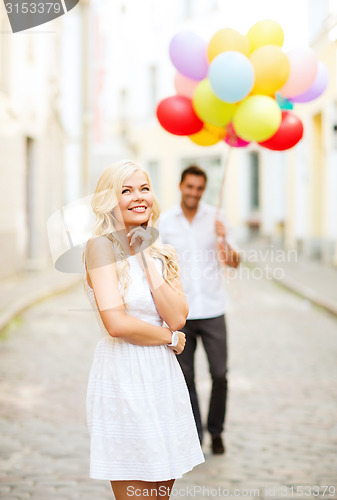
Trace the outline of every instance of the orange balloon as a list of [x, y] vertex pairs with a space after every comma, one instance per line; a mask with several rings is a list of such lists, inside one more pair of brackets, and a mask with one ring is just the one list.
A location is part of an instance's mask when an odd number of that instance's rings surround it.
[[288, 58], [281, 48], [275, 45], [266, 45], [257, 49], [251, 54], [250, 59], [254, 69], [255, 75], [255, 79], [254, 86], [251, 92], [253, 94], [259, 94], [272, 95], [286, 83], [290, 73], [290, 63]]
[[226, 132], [225, 128], [216, 126], [206, 123], [205, 122], [203, 129], [199, 132], [188, 137], [196, 144], [203, 146], [210, 146], [215, 144], [219, 142], [225, 138]]
[[225, 51], [236, 51], [240, 52], [246, 56], [248, 56], [250, 52], [250, 44], [248, 38], [237, 31], [233, 29], [229, 28], [224, 28], [215, 33], [211, 39], [208, 46], [208, 57], [209, 63], [219, 54]]
[[204, 124], [204, 129], [208, 130], [211, 133], [216, 136], [221, 140], [226, 136], [226, 128], [222, 127], [220, 127], [207, 123]]

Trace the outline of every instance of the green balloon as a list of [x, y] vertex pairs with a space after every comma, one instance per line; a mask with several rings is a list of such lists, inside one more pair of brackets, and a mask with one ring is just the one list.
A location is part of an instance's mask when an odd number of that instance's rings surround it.
[[193, 98], [193, 107], [195, 112], [202, 121], [219, 127], [223, 127], [230, 123], [236, 108], [234, 103], [228, 103], [221, 100], [215, 95], [208, 79], [204, 79], [196, 87]]
[[280, 109], [287, 110], [292, 110], [293, 108], [294, 107], [292, 102], [286, 98], [281, 96], [279, 93], [276, 93], [276, 100], [280, 108]]

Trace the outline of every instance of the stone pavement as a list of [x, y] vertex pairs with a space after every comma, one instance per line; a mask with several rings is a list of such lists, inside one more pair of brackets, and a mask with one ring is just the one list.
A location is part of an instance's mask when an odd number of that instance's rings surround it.
[[[256, 496], [273, 499], [306, 497], [337, 500], [337, 319], [312, 305], [307, 300], [289, 293], [269, 278], [251, 273], [238, 274], [228, 280], [231, 299], [227, 318], [229, 333], [229, 403], [225, 436], [227, 451], [224, 456], [211, 456], [207, 439], [204, 445], [206, 462], [175, 482], [172, 498], [239, 498]], [[85, 395], [87, 379], [94, 348], [100, 335], [81, 285], [65, 293], [40, 302], [13, 321], [3, 333], [0, 345], [0, 426], [1, 436], [0, 459], [0, 500], [14, 499], [51, 500], [106, 500], [113, 497], [108, 483], [88, 479], [89, 440], [85, 422]], [[197, 377], [202, 413], [206, 417], [210, 382], [204, 352], [199, 346], [197, 353], [198, 368]]]

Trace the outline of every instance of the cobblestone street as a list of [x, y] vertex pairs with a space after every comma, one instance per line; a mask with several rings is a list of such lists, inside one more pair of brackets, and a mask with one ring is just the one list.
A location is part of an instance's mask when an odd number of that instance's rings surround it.
[[[262, 498], [303, 497], [337, 499], [337, 319], [269, 281], [255, 281], [247, 277], [230, 281], [231, 303], [227, 318], [229, 334], [229, 400], [225, 439], [227, 451], [224, 456], [211, 456], [207, 436], [204, 445], [206, 462], [176, 482], [172, 497], [214, 498], [258, 496]], [[113, 498], [109, 484], [88, 478], [89, 440], [85, 420], [85, 396], [87, 379], [95, 345], [101, 334], [81, 286], [37, 304], [18, 318], [2, 335], [0, 345], [0, 394], [1, 406], [0, 499], [65, 500], [104, 500]], [[198, 351], [198, 383], [202, 413], [206, 414], [210, 382], [204, 354], [201, 347]]]

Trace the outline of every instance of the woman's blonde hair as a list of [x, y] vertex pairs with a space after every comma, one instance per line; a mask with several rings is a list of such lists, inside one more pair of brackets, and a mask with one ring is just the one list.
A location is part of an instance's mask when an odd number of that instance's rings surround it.
[[[129, 263], [126, 252], [118, 235], [118, 230], [117, 221], [113, 213], [113, 209], [118, 205], [125, 179], [132, 175], [137, 171], [143, 171], [152, 192], [151, 182], [148, 173], [135, 163], [133, 161], [125, 160], [112, 165], [105, 170], [101, 175], [98, 181], [95, 192], [92, 199], [91, 205], [96, 218], [94, 229], [94, 235], [105, 236], [112, 242], [118, 280], [121, 286], [121, 295], [124, 300], [130, 280], [129, 273]], [[150, 247], [151, 256], [161, 259], [163, 266], [163, 278], [169, 283], [173, 281], [178, 275], [179, 271], [176, 256], [174, 250], [168, 245], [162, 245], [157, 239]], [[160, 209], [157, 201], [152, 191], [153, 199], [151, 225], [156, 226], [160, 213]]]

